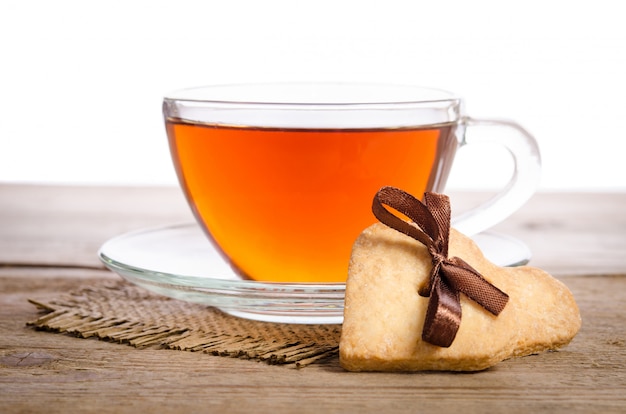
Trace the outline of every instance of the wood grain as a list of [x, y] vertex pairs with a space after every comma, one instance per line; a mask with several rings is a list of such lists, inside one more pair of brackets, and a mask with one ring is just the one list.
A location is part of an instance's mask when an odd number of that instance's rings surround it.
[[[6, 275], [2, 277], [0, 341], [0, 399], [4, 412], [45, 408], [49, 412], [71, 411], [79, 408], [84, 411], [127, 412], [140, 409], [176, 410], [182, 407], [189, 410], [218, 409], [234, 412], [266, 411], [279, 412], [326, 412], [364, 410], [368, 411], [391, 410], [414, 412], [417, 408], [444, 412], [462, 409], [467, 412], [514, 411], [587, 412], [592, 409], [604, 412], [616, 412], [626, 407], [626, 316], [623, 299], [626, 283], [625, 276], [596, 276], [568, 278], [567, 283], [577, 298], [584, 320], [583, 328], [571, 344], [560, 351], [506, 361], [487, 371], [471, 374], [433, 373], [403, 374], [373, 373], [348, 373], [341, 370], [335, 357], [320, 365], [298, 370], [197, 353], [151, 349], [139, 350], [127, 346], [36, 331], [26, 327], [23, 322], [36, 318], [37, 310], [25, 300], [30, 297], [71, 290], [81, 281], [74, 277], [62, 277], [62, 273], [41, 278]], [[15, 365], [14, 360], [30, 353], [32, 357], [28, 363]]]
[[[18, 266], [55, 266], [103, 268], [95, 255], [100, 246], [108, 239], [125, 232], [147, 227], [170, 225], [194, 221], [180, 189], [172, 187], [150, 187], [146, 188], [124, 187], [86, 187], [22, 185], [0, 184], [0, 263]], [[521, 210], [492, 230], [519, 238], [526, 243], [533, 253], [532, 264], [557, 275], [620, 273], [626, 268], [626, 216], [622, 211], [626, 203], [626, 193], [538, 193]], [[452, 210], [460, 212], [489, 198], [491, 193], [451, 193]]]
[[[198, 353], [153, 349], [139, 349], [117, 344], [38, 331], [24, 325], [37, 317], [37, 309], [26, 300], [67, 292], [95, 280], [118, 278], [109, 272], [101, 269], [94, 254], [102, 242], [118, 233], [146, 226], [170, 224], [192, 219], [177, 189], [112, 189], [2, 185], [0, 189], [0, 412], [277, 412], [485, 412], [626, 412], [626, 306], [625, 219], [621, 209], [626, 199], [625, 194], [541, 194], [498, 229], [525, 240], [536, 254], [533, 262], [558, 275], [574, 293], [582, 313], [584, 327], [570, 345], [559, 351], [506, 361], [489, 370], [472, 374], [430, 373], [344, 373], [335, 359], [299, 370]], [[463, 200], [477, 200], [480, 195], [469, 194]]]

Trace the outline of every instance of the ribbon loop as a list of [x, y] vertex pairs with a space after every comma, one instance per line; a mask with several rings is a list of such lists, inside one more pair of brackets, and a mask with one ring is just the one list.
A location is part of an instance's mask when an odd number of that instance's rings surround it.
[[428, 342], [443, 347], [449, 347], [452, 343], [455, 337], [461, 322], [461, 309], [459, 293], [453, 289], [441, 278], [436, 278], [432, 285], [425, 321], [422, 334], [423, 339]]
[[[448, 258], [448, 251], [451, 211], [449, 198], [442, 194], [428, 192], [424, 194], [424, 203], [402, 190], [392, 187], [383, 187], [377, 192], [372, 205], [372, 210], [377, 219], [384, 224], [417, 240], [426, 246], [431, 256], [433, 265], [429, 281], [429, 301], [422, 336], [423, 341], [442, 347], [450, 347], [460, 326], [461, 315], [460, 292], [468, 297], [496, 316], [503, 310], [509, 299], [508, 295], [484, 279], [481, 274], [463, 260], [457, 257]], [[385, 205], [404, 215], [413, 222], [408, 222], [388, 210]]]

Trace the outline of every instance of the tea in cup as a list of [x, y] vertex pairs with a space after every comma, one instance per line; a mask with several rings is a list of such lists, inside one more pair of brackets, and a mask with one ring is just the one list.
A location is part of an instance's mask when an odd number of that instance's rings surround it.
[[491, 227], [515, 211], [534, 193], [540, 170], [539, 152], [534, 138], [515, 123], [473, 120], [464, 114], [462, 100], [446, 91], [409, 86], [339, 83], [305, 84], [260, 84], [211, 86], [184, 90], [170, 94], [164, 100], [164, 113], [171, 154], [181, 187], [197, 220], [216, 247], [242, 277], [260, 281], [298, 283], [345, 282], [352, 243], [364, 229], [376, 221], [371, 211], [372, 198], [382, 186], [395, 186], [420, 198], [426, 191], [443, 192], [457, 149], [468, 144], [465, 138], [466, 128], [479, 124], [513, 128], [515, 133], [496, 144], [505, 146], [513, 154], [516, 168], [509, 184], [496, 198], [456, 219], [452, 226], [470, 235]]

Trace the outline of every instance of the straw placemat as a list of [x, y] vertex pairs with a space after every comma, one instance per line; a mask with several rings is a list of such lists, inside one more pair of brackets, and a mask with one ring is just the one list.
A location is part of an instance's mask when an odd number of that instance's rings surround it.
[[337, 356], [341, 325], [312, 325], [268, 323], [237, 318], [211, 307], [180, 301], [155, 294], [121, 281], [97, 284], [47, 300], [28, 300], [46, 313], [28, 324], [38, 329], [74, 335], [83, 338], [93, 338], [126, 344], [137, 348], [154, 347], [185, 351], [196, 351], [221, 356], [243, 358], [294, 367], [302, 367]]

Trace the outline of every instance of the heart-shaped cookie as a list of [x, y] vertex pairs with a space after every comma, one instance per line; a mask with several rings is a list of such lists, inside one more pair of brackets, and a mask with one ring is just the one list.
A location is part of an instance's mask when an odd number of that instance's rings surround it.
[[340, 343], [340, 363], [345, 369], [353, 371], [408, 371], [431, 370], [470, 371], [482, 370], [506, 359], [558, 348], [568, 344], [580, 329], [581, 319], [574, 297], [566, 286], [541, 269], [526, 266], [518, 267], [499, 267], [487, 260], [478, 247], [469, 237], [451, 229], [449, 241], [449, 257], [460, 257], [482, 274], [485, 279], [509, 295], [509, 302], [498, 316], [493, 315], [476, 303], [461, 294], [462, 320], [454, 341], [450, 347], [444, 348], [423, 341], [421, 336], [429, 298], [419, 295], [428, 284], [432, 265], [431, 255], [423, 244], [378, 222], [364, 230], [354, 244], [347, 278], [343, 328]]

